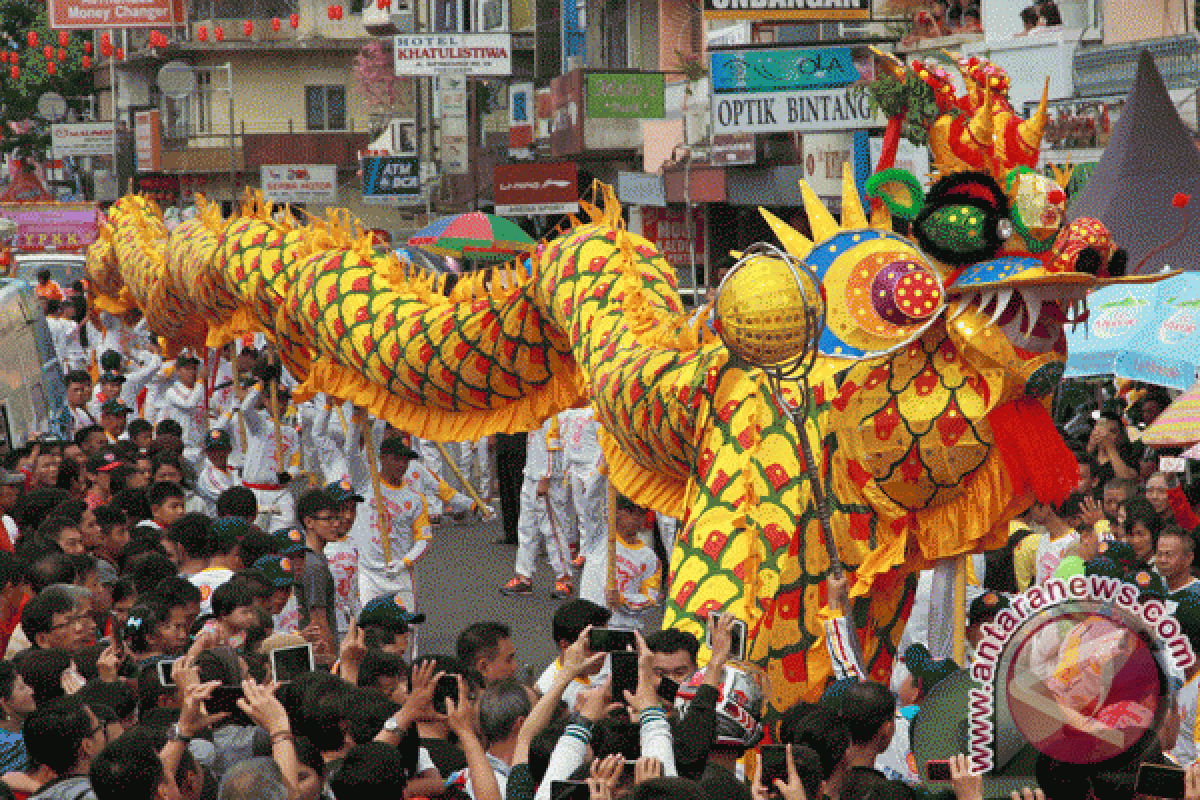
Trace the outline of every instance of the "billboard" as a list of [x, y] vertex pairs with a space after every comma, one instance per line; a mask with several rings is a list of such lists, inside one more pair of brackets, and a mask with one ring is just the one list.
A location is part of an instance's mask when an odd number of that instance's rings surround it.
[[865, 77], [855, 63], [855, 51], [849, 47], [827, 47], [823, 48], [781, 48], [723, 51], [709, 51], [710, 76], [712, 91], [718, 93], [741, 92], [776, 92], [847, 85]]
[[579, 211], [577, 165], [573, 162], [543, 163], [498, 165], [494, 169], [495, 213], [502, 215], [529, 215], [570, 213]]
[[362, 161], [363, 184], [362, 189], [364, 202], [373, 203], [388, 201], [396, 205], [419, 204], [425, 202], [422, 190], [419, 159], [415, 155], [407, 156], [365, 157]]
[[711, 119], [714, 134], [729, 134], [846, 131], [885, 126], [886, 120], [877, 108], [872, 109], [868, 93], [864, 87], [845, 87], [841, 88], [766, 93], [762, 92], [711, 94]]
[[277, 203], [311, 203], [325, 204], [337, 202], [337, 168], [333, 165], [263, 165], [261, 169], [261, 187], [267, 200]]
[[404, 34], [393, 37], [394, 73], [400, 76], [434, 76], [446, 74], [458, 74], [475, 76], [506, 76], [512, 73], [512, 60], [511, 33], [436, 33], [432, 34]]
[[583, 152], [584, 147], [583, 108], [583, 73], [577, 69], [564, 75], [556, 77], [551, 81], [552, 113], [549, 133], [551, 153], [553, 157], [577, 155]]
[[169, 28], [173, 25], [183, 24], [187, 21], [183, 0], [48, 0], [48, 12], [50, 28], [58, 30], [116, 28]]
[[704, 0], [703, 15], [710, 19], [781, 20], [799, 20], [811, 22], [830, 21], [869, 20], [871, 16], [870, 0]]
[[13, 242], [14, 248], [24, 251], [42, 250], [48, 248], [59, 250], [76, 250], [84, 248], [96, 240], [99, 225], [96, 207], [89, 203], [16, 203], [12, 204], [0, 204], [0, 216], [13, 220], [17, 225], [17, 234]]
[[135, 148], [137, 172], [156, 172], [162, 169], [161, 126], [160, 113], [158, 109], [135, 112]]
[[665, 75], [661, 73], [590, 73], [586, 73], [586, 115], [588, 119], [662, 119], [665, 115]]
[[113, 155], [113, 126], [111, 122], [103, 123], [58, 123], [51, 126], [51, 146], [56, 157], [75, 156]]

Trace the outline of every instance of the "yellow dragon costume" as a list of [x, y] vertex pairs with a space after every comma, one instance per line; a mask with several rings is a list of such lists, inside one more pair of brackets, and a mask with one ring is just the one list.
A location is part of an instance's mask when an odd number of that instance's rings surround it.
[[[229, 221], [209, 206], [169, 234], [152, 202], [135, 195], [120, 199], [87, 259], [97, 306], [117, 313], [137, 306], [170, 348], [218, 346], [247, 331], [262, 331], [272, 340], [307, 395], [319, 390], [356, 403], [405, 430], [443, 442], [532, 428], [557, 411], [591, 402], [604, 429], [603, 448], [616, 489], [683, 522], [671, 565], [666, 624], [700, 632], [708, 611], [726, 608], [749, 623], [750, 658], [766, 668], [773, 712], [819, 695], [830, 672], [820, 620], [828, 562], [794, 425], [768, 394], [763, 373], [739, 361], [703, 325], [690, 325], [677, 292], [675, 273], [650, 242], [625, 230], [611, 191], [603, 190], [589, 222], [571, 226], [522, 263], [467, 276], [446, 293], [441, 279], [407, 270], [393, 256], [376, 256], [352, 221], [336, 215], [303, 223], [252, 201]], [[927, 126], [939, 180], [926, 193], [908, 173], [885, 169], [868, 184], [878, 207], [869, 215], [848, 176], [839, 223], [805, 187], [810, 237], [767, 215], [783, 246], [820, 276], [828, 316], [805, 429], [829, 494], [836, 545], [853, 579], [854, 616], [871, 674], [885, 679], [912, 600], [915, 570], [931, 562], [1003, 543], [1009, 520], [1037, 498], [1059, 500], [1075, 483], [1074, 466], [1045, 409], [1065, 361], [1063, 322], [1081, 311], [1085, 290], [1105, 280], [1116, 249], [1102, 225], [1085, 219], [1064, 227], [1065, 196], [1058, 184], [1033, 171], [1046, 115], [1044, 103], [1030, 122], [1018, 119], [1005, 99], [1006, 77], [988, 64], [960, 63], [969, 92], [958, 98], [941, 71], [891, 64], [894, 81], [920, 81], [936, 95], [940, 114]], [[911, 235], [893, 233], [893, 217], [905, 217]]]

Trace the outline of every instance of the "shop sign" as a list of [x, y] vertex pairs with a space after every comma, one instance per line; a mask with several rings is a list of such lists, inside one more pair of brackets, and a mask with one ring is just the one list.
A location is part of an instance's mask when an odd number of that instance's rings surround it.
[[664, 179], [661, 174], [622, 171], [617, 173], [617, 198], [622, 204], [665, 207], [667, 203]]
[[715, 19], [792, 20], [801, 20], [811, 22], [857, 20], [869, 20], [871, 16], [870, 0], [704, 0], [703, 13], [706, 18]]
[[511, 33], [440, 33], [436, 34], [404, 34], [393, 37], [394, 73], [401, 76], [434, 76], [451, 73], [475, 76], [506, 76], [512, 73], [511, 44]]
[[51, 250], [71, 250], [82, 249], [95, 241], [98, 229], [97, 211], [95, 206], [89, 203], [0, 203], [0, 216], [15, 221], [18, 231], [12, 245], [19, 251]]
[[261, 187], [267, 200], [276, 203], [309, 203], [325, 204], [337, 202], [337, 168], [333, 165], [263, 165], [261, 169]]
[[847, 47], [791, 48], [720, 51], [710, 52], [709, 59], [712, 91], [716, 93], [777, 92], [845, 85], [858, 81], [862, 76], [855, 63], [853, 48]]
[[704, 264], [706, 251], [705, 228], [705, 207], [694, 207], [689, 210], [681, 207], [658, 208], [647, 207], [642, 210], [643, 236], [655, 244], [668, 262], [675, 267], [690, 267], [693, 263]]
[[418, 204], [424, 202], [420, 171], [420, 161], [415, 155], [407, 156], [368, 157], [362, 159], [363, 182], [362, 187], [363, 201], [370, 204], [393, 202], [397, 205]]
[[162, 169], [161, 134], [160, 114], [159, 109], [135, 112], [135, 148], [137, 172], [154, 172]]
[[[928, 185], [930, 176], [929, 153], [927, 147], [915, 145], [901, 137], [895, 157], [893, 167], [910, 172], [922, 186]], [[883, 137], [871, 137], [870, 144], [871, 169], [873, 173], [877, 171], [883, 148]]]
[[854, 133], [828, 133], [826, 134], [805, 134], [802, 141], [803, 153], [804, 179], [818, 196], [827, 197], [841, 197], [843, 164], [854, 161]]
[[502, 215], [523, 216], [571, 213], [579, 211], [577, 165], [573, 162], [545, 163], [498, 165], [494, 169], [495, 213]]
[[885, 126], [886, 121], [877, 108], [872, 108], [866, 88], [855, 87], [769, 93], [741, 93], [713, 94], [711, 98], [711, 117], [714, 134], [733, 133], [763, 133], [845, 131]]
[[710, 152], [710, 159], [713, 164], [720, 166], [743, 165], [752, 165], [756, 163], [756, 137], [752, 134], [720, 134], [713, 137], [713, 142]]
[[662, 119], [665, 115], [665, 75], [661, 73], [587, 73], [586, 78], [587, 119]]
[[113, 151], [113, 124], [109, 123], [60, 123], [51, 125], [51, 146], [56, 156], [78, 156], [111, 155]]
[[48, 0], [48, 14], [51, 28], [56, 30], [171, 27], [187, 19], [182, 0]]
[[184, 190], [183, 182], [180, 175], [164, 173], [150, 174], [141, 173], [134, 176], [133, 180], [134, 192], [148, 196], [162, 208], [177, 205]]
[[583, 152], [583, 72], [575, 70], [551, 80], [552, 112], [550, 128], [551, 156], [556, 157], [573, 156]]
[[534, 139], [534, 87], [532, 83], [516, 83], [509, 86], [509, 137], [508, 146], [510, 157], [526, 157], [530, 155]]

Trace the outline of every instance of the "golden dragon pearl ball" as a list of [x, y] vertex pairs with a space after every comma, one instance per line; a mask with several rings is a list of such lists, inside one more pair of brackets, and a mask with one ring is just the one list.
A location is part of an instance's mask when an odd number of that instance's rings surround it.
[[820, 289], [811, 275], [803, 270], [794, 271], [783, 260], [765, 256], [751, 256], [726, 278], [716, 304], [717, 328], [726, 344], [732, 352], [750, 364], [762, 367], [783, 365], [800, 357], [815, 345], [818, 323], [824, 317], [824, 304]]

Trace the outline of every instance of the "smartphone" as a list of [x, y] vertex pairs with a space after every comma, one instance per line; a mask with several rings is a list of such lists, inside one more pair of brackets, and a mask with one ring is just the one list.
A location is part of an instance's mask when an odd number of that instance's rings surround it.
[[786, 762], [786, 745], [764, 745], [760, 747], [762, 762], [762, 784], [767, 789], [768, 793], [778, 795], [778, 791], [774, 780], [779, 779], [786, 783], [788, 779], [788, 772]]
[[657, 688], [657, 695], [663, 700], [668, 703], [673, 703], [677, 694], [679, 688], [679, 684], [670, 678], [662, 677]]
[[[731, 639], [730, 658], [735, 661], [746, 660], [747, 625], [743, 620], [735, 619], [731, 631]], [[712, 645], [712, 632], [715, 628], [722, 612], [711, 612], [708, 617], [705, 638], [705, 644], [711, 651]]]
[[173, 665], [178, 659], [160, 660], [156, 664], [156, 666], [159, 680], [162, 686], [166, 687], [175, 685], [171, 674]]
[[624, 691], [636, 692], [638, 681], [638, 653], [623, 650], [610, 653], [612, 676], [612, 697], [614, 702], [624, 702]]
[[950, 781], [951, 777], [950, 760], [931, 760], [926, 762], [927, 781]]
[[270, 658], [273, 678], [277, 683], [289, 683], [301, 674], [315, 670], [315, 665], [311, 643], [274, 649], [270, 653]]
[[636, 650], [637, 643], [634, 631], [630, 629], [614, 628], [593, 628], [589, 634], [589, 648], [593, 653], [600, 652], [617, 652], [629, 649]]
[[551, 788], [551, 800], [589, 800], [590, 796], [590, 791], [586, 781], [552, 781]]
[[1140, 795], [1167, 798], [1184, 798], [1186, 794], [1185, 787], [1185, 769], [1177, 767], [1144, 763], [1139, 768], [1136, 784], [1135, 792]]
[[616, 745], [615, 752], [619, 752], [626, 761], [635, 761], [641, 756], [640, 745], [640, 727], [638, 723], [630, 722], [611, 723], [609, 727], [610, 733]]
[[452, 698], [457, 705], [459, 694], [458, 675], [453, 673], [444, 675], [439, 679], [433, 696], [432, 703], [434, 710], [441, 714], [445, 714], [447, 710], [446, 702], [447, 698]]
[[205, 701], [205, 709], [211, 714], [226, 712], [234, 712], [238, 710], [237, 701], [245, 695], [242, 687], [219, 686], [214, 689], [210, 698]]

